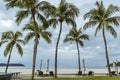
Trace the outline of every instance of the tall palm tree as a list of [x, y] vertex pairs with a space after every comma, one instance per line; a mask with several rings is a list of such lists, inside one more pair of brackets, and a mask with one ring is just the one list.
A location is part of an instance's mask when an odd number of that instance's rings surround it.
[[67, 22], [65, 23], [70, 24], [75, 27], [76, 25], [74, 19], [75, 21], [75, 17], [79, 15], [79, 10], [76, 6], [71, 3], [67, 3], [65, 0], [61, 0], [61, 1], [58, 7], [55, 7], [53, 15], [51, 20], [49, 20], [49, 24], [52, 24], [55, 29], [57, 27], [55, 26], [59, 23], [60, 24], [58, 37], [57, 40], [55, 54], [55, 78], [57, 78], [57, 60], [58, 50], [58, 46], [61, 34], [63, 26], [62, 27], [63, 22]]
[[78, 63], [79, 71], [81, 71], [80, 59], [80, 55], [79, 44], [82, 48], [84, 45], [84, 44], [83, 40], [89, 40], [89, 36], [87, 34], [83, 34], [82, 31], [81, 27], [78, 31], [76, 28], [72, 28], [69, 33], [68, 35], [67, 33], [66, 39], [65, 37], [64, 42], [72, 42], [70, 43], [75, 42], [76, 43], [78, 54]]
[[17, 31], [14, 33], [13, 31], [9, 31], [7, 32], [3, 32], [2, 35], [1, 39], [0, 46], [4, 44], [5, 43], [7, 43], [7, 45], [4, 51], [4, 56], [7, 57], [5, 56], [9, 55], [8, 58], [7, 65], [6, 66], [5, 73], [7, 73], [8, 67], [10, 62], [12, 50], [13, 50], [14, 46], [16, 47], [20, 56], [24, 55], [23, 54], [23, 51], [21, 45], [19, 44], [24, 44], [24, 41], [21, 39], [19, 38], [22, 37], [22, 33], [18, 31]]
[[[25, 39], [26, 44], [28, 41], [29, 43], [29, 39], [30, 41], [33, 37], [35, 42], [34, 43], [34, 52], [37, 51], [37, 48], [39, 43], [39, 39], [42, 38], [48, 43], [51, 43], [51, 38], [50, 40], [51, 34], [51, 33], [45, 30], [44, 26], [42, 25], [37, 25], [37, 30], [35, 30], [34, 26], [34, 22], [29, 22], [31, 23], [26, 24], [24, 28], [22, 29], [25, 31], [29, 31], [26, 36]], [[33, 57], [34, 59], [32, 73], [34, 74], [32, 75], [34, 78], [34, 75], [35, 71], [34, 73], [35, 68], [34, 65], [35, 67], [36, 57], [37, 54], [34, 54]], [[36, 38], [37, 37], [39, 38]], [[37, 53], [38, 52], [36, 52], [36, 53]]]
[[117, 37], [117, 34], [114, 28], [114, 26], [118, 26], [119, 25], [120, 17], [120, 16], [116, 16], [114, 15], [115, 13], [120, 11], [119, 7], [117, 6], [115, 6], [111, 4], [106, 8], [104, 6], [102, 1], [100, 2], [96, 1], [95, 6], [96, 4], [96, 8], [93, 9], [86, 13], [84, 16], [85, 20], [87, 18], [90, 20], [84, 25], [84, 29], [86, 29], [90, 27], [92, 27], [96, 25], [95, 35], [96, 37], [97, 32], [101, 30], [102, 30], [102, 34], [105, 48], [106, 60], [108, 68], [109, 76], [112, 76], [111, 73], [109, 62], [109, 58], [107, 44], [106, 38], [105, 34], [106, 30], [109, 31], [112, 36]]
[[[50, 17], [48, 16], [54, 13], [52, 13], [53, 9], [52, 5], [48, 2], [47, 1], [43, 1], [39, 2], [39, 0], [3, 0], [7, 3], [6, 5], [7, 9], [11, 8], [16, 7], [20, 9], [17, 13], [16, 16], [16, 21], [19, 25], [23, 19], [27, 18], [31, 19], [29, 20], [34, 22], [34, 26], [33, 26], [35, 29], [36, 35], [37, 33], [37, 27], [38, 29], [37, 24], [37, 22], [40, 21], [43, 23], [47, 23], [46, 21], [46, 17]], [[32, 80], [34, 79], [34, 75], [35, 65], [36, 59], [37, 49], [38, 41], [37, 41], [39, 37], [37, 36], [36, 36], [34, 48], [33, 60], [32, 73]], [[48, 24], [44, 24], [44, 26], [48, 26]], [[45, 16], [43, 15], [44, 13], [45, 15]]]

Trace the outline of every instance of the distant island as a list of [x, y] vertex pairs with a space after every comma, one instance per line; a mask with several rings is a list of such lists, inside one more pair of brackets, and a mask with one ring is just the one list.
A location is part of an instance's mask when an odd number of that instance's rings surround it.
[[[9, 66], [26, 66], [24, 64], [20, 63], [10, 63]], [[3, 67], [7, 65], [6, 63], [0, 63], [0, 67]]]

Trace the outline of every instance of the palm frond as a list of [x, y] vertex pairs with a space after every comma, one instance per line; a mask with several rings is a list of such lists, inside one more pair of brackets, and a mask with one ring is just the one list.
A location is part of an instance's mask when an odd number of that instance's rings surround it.
[[20, 56], [24, 55], [23, 54], [23, 51], [21, 46], [20, 46], [17, 42], [16, 47]]
[[88, 12], [83, 16], [84, 18], [85, 19], [86, 19], [92, 16], [92, 14], [94, 10], [93, 8], [92, 10], [91, 10]]
[[64, 10], [63, 16], [64, 14], [65, 18], [70, 18], [75, 19], [75, 14], [70, 10], [66, 10], [65, 12]]
[[101, 26], [103, 26], [101, 24], [103, 23], [99, 23], [99, 24], [96, 29], [95, 32], [95, 37], [97, 34], [97, 32], [101, 30]]
[[55, 13], [54, 10], [55, 12], [55, 7], [48, 2], [44, 1], [40, 1], [42, 2], [39, 2], [36, 6], [37, 9], [41, 11], [43, 11], [43, 12], [47, 18], [50, 16], [51, 16]]
[[26, 19], [24, 18], [28, 17], [29, 13], [30, 14], [28, 10], [21, 10], [17, 12], [16, 17], [16, 23], [19, 25], [23, 19]]
[[55, 13], [56, 9], [54, 6], [50, 5], [43, 8], [49, 8], [46, 10], [44, 10], [44, 13], [47, 18], [51, 17], [51, 16], [55, 15], [56, 11]]
[[9, 42], [11, 43], [8, 43], [4, 51], [4, 55], [5, 57], [9, 54], [10, 50], [13, 48], [14, 43], [13, 42]]
[[16, 31], [15, 35], [15, 39], [19, 39], [17, 38], [22, 37], [22, 33], [20, 31]]
[[68, 4], [65, 0], [61, 0], [60, 4], [59, 4], [58, 8], [61, 14], [65, 11], [67, 10]]
[[[25, 7], [26, 5], [25, 4], [29, 2], [24, 0], [5, 0], [3, 1], [7, 2], [6, 7], [8, 9], [16, 7], [21, 8]], [[30, 3], [31, 0], [29, 0]]]
[[79, 40], [78, 42], [81, 47], [85, 46], [84, 45], [83, 41]]
[[15, 7], [15, 4], [17, 0], [3, 0], [8, 3], [5, 5], [7, 9]]
[[23, 31], [34, 31], [35, 29], [34, 28], [34, 24], [35, 23], [31, 22], [27, 24], [26, 23], [23, 29]]
[[74, 15], [72, 16], [78, 16], [80, 12], [79, 11], [79, 10], [76, 6], [71, 3], [69, 6], [70, 7], [70, 11], [73, 12]]
[[64, 39], [64, 43], [69, 42], [71, 43], [74, 42], [74, 38], [68, 36]]
[[105, 18], [107, 18], [114, 14], [115, 13], [120, 11], [120, 8], [117, 6], [115, 6], [111, 4], [112, 5], [109, 5], [106, 11]]
[[51, 39], [50, 38], [52, 34], [50, 32], [44, 31], [46, 32], [42, 32], [41, 35], [44, 40], [48, 43], [51, 43]]
[[66, 18], [65, 20], [68, 25], [70, 24], [74, 27], [76, 27], [76, 23], [73, 19], [69, 18]]
[[8, 32], [4, 32], [3, 31], [1, 40], [10, 40], [14, 35], [15, 34], [11, 31], [6, 31]]
[[104, 12], [105, 8], [104, 9], [103, 1], [99, 1], [101, 2], [96, 1], [95, 6], [96, 4], [97, 10], [102, 11], [99, 13]]
[[78, 32], [76, 28], [75, 27], [75, 32], [77, 32], [77, 34], [82, 34], [82, 28], [78, 29]]
[[86, 34], [81, 34], [83, 35], [79, 36], [79, 39], [85, 40], [89, 40], [89, 36]]
[[46, 1], [43, 1], [39, 2], [36, 6], [37, 8], [41, 8], [41, 6], [51, 5], [50, 4], [50, 3]]
[[55, 18], [51, 18], [53, 19], [49, 19], [48, 22], [50, 26], [53, 26], [53, 28], [56, 28], [56, 26], [58, 23], [57, 19]]
[[115, 16], [113, 17], [107, 18], [106, 21], [111, 24], [113, 24], [117, 26], [119, 25], [120, 20], [120, 16]]
[[87, 21], [83, 27], [83, 29], [87, 30], [86, 29], [88, 28], [93, 27], [97, 24], [98, 24], [98, 21], [89, 21], [88, 23]]
[[110, 25], [109, 24], [107, 28], [106, 26], [107, 30], [109, 30], [112, 35], [116, 38], [117, 36], [117, 34], [113, 27]]
[[18, 43], [25, 44], [25, 41], [21, 39], [17, 39], [16, 42]]
[[25, 39], [25, 43], [29, 42], [29, 40], [31, 40], [35, 35], [35, 33], [34, 32], [30, 32], [26, 35]]
[[37, 14], [37, 19], [43, 23], [47, 23], [47, 20], [46, 19], [42, 14], [38, 13]]

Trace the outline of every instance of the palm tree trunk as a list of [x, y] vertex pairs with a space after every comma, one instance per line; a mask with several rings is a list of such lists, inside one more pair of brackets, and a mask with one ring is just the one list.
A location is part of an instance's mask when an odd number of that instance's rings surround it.
[[35, 40], [34, 49], [33, 60], [32, 73], [32, 80], [34, 80], [35, 68], [36, 62], [36, 58], [37, 52], [38, 40], [36, 36]]
[[55, 57], [55, 78], [57, 78], [57, 58], [58, 50], [58, 46], [61, 34], [62, 30], [62, 20], [60, 23], [60, 27], [59, 34], [57, 40], [56, 46]]
[[10, 52], [8, 59], [6, 66], [5, 73], [7, 73], [8, 68], [10, 61], [12, 50], [12, 46]]
[[36, 26], [34, 26], [36, 34], [34, 35], [36, 35], [35, 40], [34, 48], [33, 59], [32, 72], [32, 80], [34, 80], [35, 69], [36, 61], [37, 50], [38, 42], [38, 38], [37, 31], [37, 27], [35, 19], [35, 16], [33, 12], [32, 17], [33, 15], [34, 25]]
[[80, 59], [80, 53], [79, 48], [77, 40], [76, 42], [78, 54], [78, 63], [79, 71], [81, 71]]
[[109, 57], [107, 47], [107, 43], [105, 35], [105, 31], [103, 27], [103, 37], [105, 49], [106, 59], [108, 69], [109, 75], [109, 76], [113, 76], [111, 74], [111, 71], [109, 61]]

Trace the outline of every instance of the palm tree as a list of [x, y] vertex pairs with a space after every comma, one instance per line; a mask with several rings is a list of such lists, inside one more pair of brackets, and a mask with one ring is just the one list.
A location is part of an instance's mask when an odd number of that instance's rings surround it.
[[[50, 40], [51, 34], [51, 33], [47, 31], [45, 31], [45, 29], [43, 25], [37, 25], [38, 27], [37, 28], [37, 32], [34, 27], [34, 22], [30, 22], [28, 25], [27, 23], [23, 29], [25, 31], [29, 31], [25, 38], [25, 41], [26, 43], [30, 41], [28, 40], [31, 40], [33, 37], [35, 42], [34, 43], [34, 53], [37, 53], [36, 50], [37, 52], [37, 48], [39, 43], [39, 39], [42, 38], [48, 43], [51, 43], [51, 38]], [[35, 71], [34, 73], [35, 68], [36, 56], [38, 54], [34, 54], [33, 56], [34, 60], [33, 65], [34, 65], [32, 71], [33, 75], [31, 76], [35, 77], [34, 76]], [[39, 38], [36, 38], [37, 37]]]
[[106, 38], [105, 34], [106, 30], [109, 31], [112, 36], [117, 37], [117, 34], [114, 28], [114, 26], [118, 26], [119, 25], [120, 17], [120, 16], [116, 16], [114, 15], [115, 13], [120, 11], [119, 7], [115, 6], [111, 4], [106, 8], [104, 6], [102, 1], [100, 2], [96, 1], [96, 4], [94, 4], [98, 7], [96, 8], [95, 8], [86, 13], [84, 16], [85, 20], [87, 18], [89, 18], [89, 21], [85, 23], [87, 24], [84, 25], [84, 29], [86, 29], [90, 27], [92, 27], [96, 25], [97, 25], [96, 28], [95, 32], [95, 36], [96, 36], [98, 31], [102, 30], [102, 34], [104, 42], [105, 49], [106, 59], [107, 64], [108, 68], [109, 76], [112, 76], [111, 73], [109, 62], [109, 58], [107, 44]]
[[[46, 17], [50, 17], [48, 16], [54, 13], [52, 13], [53, 9], [52, 5], [46, 1], [43, 1], [39, 2], [39, 0], [3, 0], [7, 3], [6, 5], [7, 9], [11, 8], [16, 7], [20, 9], [17, 13], [16, 16], [16, 21], [19, 25], [23, 19], [27, 18], [31, 19], [29, 20], [34, 22], [34, 26], [33, 26], [35, 30], [36, 35], [37, 34], [37, 30], [38, 26], [37, 27], [37, 22], [40, 21], [43, 23], [47, 23], [43, 25], [46, 26], [48, 26], [46, 19]], [[34, 79], [34, 75], [35, 65], [36, 59], [37, 49], [38, 41], [39, 37], [37, 35], [35, 38], [34, 52], [33, 57], [32, 75], [32, 80]], [[44, 12], [45, 16], [43, 14]]]
[[12, 50], [13, 50], [13, 49], [15, 45], [17, 49], [20, 56], [24, 55], [23, 54], [23, 51], [21, 45], [20, 46], [21, 43], [24, 44], [24, 41], [22, 39], [18, 39], [22, 36], [22, 33], [18, 31], [17, 31], [14, 33], [13, 31], [9, 31], [7, 32], [3, 32], [2, 35], [1, 39], [0, 46], [4, 44], [5, 43], [7, 43], [7, 45], [4, 51], [4, 56], [7, 57], [5, 56], [9, 55], [8, 58], [7, 65], [6, 66], [5, 73], [7, 73], [8, 67], [10, 62]]
[[81, 27], [78, 31], [76, 28], [74, 28], [70, 30], [69, 34], [67, 34], [66, 39], [65, 37], [64, 42], [72, 42], [70, 43], [75, 42], [76, 43], [78, 54], [78, 61], [79, 73], [81, 70], [80, 59], [80, 55], [79, 44], [82, 48], [84, 45], [83, 39], [84, 40], [89, 40], [89, 36], [86, 34], [82, 34], [82, 30]]
[[58, 46], [61, 34], [62, 30], [63, 25], [62, 27], [63, 22], [67, 22], [65, 23], [70, 24], [75, 27], [76, 25], [74, 19], [75, 21], [75, 17], [79, 15], [79, 10], [76, 6], [71, 3], [67, 3], [65, 0], [61, 0], [61, 1], [58, 7], [55, 7], [53, 15], [51, 20], [49, 20], [49, 24], [52, 24], [55, 29], [57, 27], [55, 26], [59, 23], [60, 24], [58, 37], [57, 40], [55, 54], [55, 78], [57, 78], [57, 60], [58, 50]]

